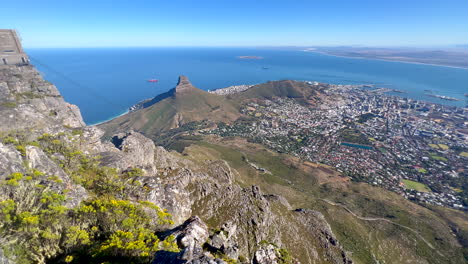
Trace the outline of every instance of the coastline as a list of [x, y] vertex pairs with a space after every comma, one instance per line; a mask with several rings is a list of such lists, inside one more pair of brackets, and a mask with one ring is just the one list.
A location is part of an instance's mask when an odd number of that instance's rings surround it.
[[122, 116], [130, 112], [131, 111], [127, 110], [126, 111], [120, 114], [115, 116], [102, 121], [99, 121], [95, 123], [90, 124], [86, 124], [86, 126], [95, 126], [105, 123], [114, 119]]
[[337, 57], [344, 58], [360, 59], [365, 60], [373, 60], [391, 62], [395, 62], [411, 64], [415, 64], [433, 66], [443, 67], [461, 69], [468, 70], [468, 66], [466, 67], [449, 65], [441, 64], [426, 63], [420, 62], [405, 61], [399, 60], [384, 59], [380, 58], [375, 58], [361, 57], [351, 56], [337, 55], [329, 53], [323, 51], [313, 50], [301, 50], [304, 52], [312, 52], [324, 55]]

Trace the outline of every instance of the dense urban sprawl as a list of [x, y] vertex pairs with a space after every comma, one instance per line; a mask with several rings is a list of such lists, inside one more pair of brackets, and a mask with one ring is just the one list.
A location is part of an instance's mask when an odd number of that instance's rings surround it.
[[[467, 127], [467, 109], [436, 104], [405, 98], [385, 95], [385, 89], [369, 89], [363, 86], [349, 85], [327, 85], [314, 82], [307, 83], [321, 92], [316, 96], [316, 101], [303, 103], [291, 98], [279, 98], [252, 100], [243, 106], [242, 111], [245, 116], [232, 125], [218, 124], [217, 128], [206, 132], [223, 136], [240, 136], [265, 145], [280, 152], [289, 153], [307, 160], [333, 166], [345, 176], [349, 176], [354, 180], [367, 182], [396, 192], [410, 199], [428, 203], [458, 208], [466, 207], [468, 200], [463, 191], [466, 187], [466, 172], [468, 168]], [[223, 94], [236, 93], [235, 89], [224, 88]]]

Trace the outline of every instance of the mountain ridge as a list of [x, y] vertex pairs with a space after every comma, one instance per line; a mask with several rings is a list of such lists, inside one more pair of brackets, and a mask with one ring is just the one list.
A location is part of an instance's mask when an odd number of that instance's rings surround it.
[[227, 101], [225, 97], [209, 93], [193, 86], [190, 82], [187, 77], [182, 75], [180, 76], [176, 87], [149, 100], [145, 101], [136, 109], [129, 113], [99, 125], [103, 129], [108, 131], [120, 128], [124, 128], [124, 130], [133, 129], [147, 135], [176, 128], [184, 124], [195, 121], [200, 121], [206, 119], [215, 122], [221, 121], [226, 122], [234, 121], [239, 116], [238, 107], [234, 102]]

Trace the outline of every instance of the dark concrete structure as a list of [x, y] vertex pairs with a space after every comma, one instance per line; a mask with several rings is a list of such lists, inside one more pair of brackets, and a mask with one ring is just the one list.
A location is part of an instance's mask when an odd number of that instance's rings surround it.
[[24, 52], [20, 40], [16, 31], [9, 29], [0, 29], [0, 65], [11, 65], [28, 64], [29, 62], [28, 56]]

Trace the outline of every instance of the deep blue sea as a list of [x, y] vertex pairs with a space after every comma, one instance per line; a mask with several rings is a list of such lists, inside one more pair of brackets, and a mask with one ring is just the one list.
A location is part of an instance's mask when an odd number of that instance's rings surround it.
[[[316, 81], [339, 84], [374, 84], [378, 86], [404, 90], [408, 94], [394, 94], [433, 102], [464, 107], [466, 103], [464, 93], [468, 93], [468, 69], [464, 69], [417, 64], [337, 57], [314, 53], [292, 50], [277, 50], [246, 48], [94, 48], [90, 49], [27, 49], [32, 62], [42, 73], [47, 80], [55, 84], [66, 100], [80, 107], [83, 117], [88, 125], [110, 119], [123, 113], [132, 105], [144, 99], [149, 98], [175, 87], [179, 74], [187, 75], [196, 87], [206, 90], [226, 87], [231, 85], [260, 83], [265, 81], [287, 79]], [[445, 95], [458, 98], [463, 101], [451, 102], [427, 96], [425, 90], [430, 90], [435, 94]], [[237, 58], [237, 56], [262, 56], [261, 60]], [[147, 79], [160, 79], [159, 83], [148, 83]]]

